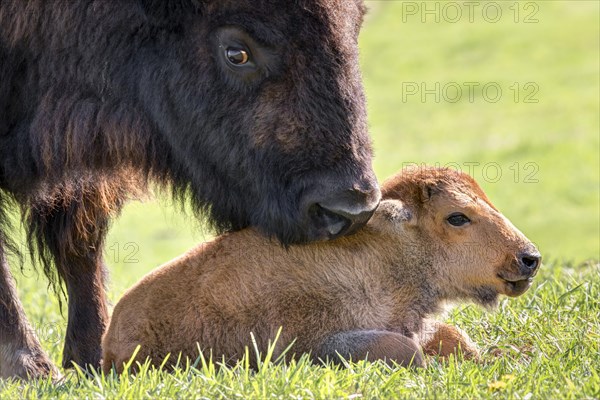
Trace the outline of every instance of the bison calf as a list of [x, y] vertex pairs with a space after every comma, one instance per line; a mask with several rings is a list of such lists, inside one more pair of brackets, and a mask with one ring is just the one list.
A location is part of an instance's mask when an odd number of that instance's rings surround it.
[[527, 290], [540, 264], [540, 255], [534, 245], [495, 208], [474, 180], [466, 174], [446, 169], [425, 168], [404, 171], [386, 182], [383, 188], [384, 200], [367, 226], [355, 235], [334, 241], [284, 248], [250, 229], [222, 236], [153, 271], [127, 292], [115, 307], [110, 326], [103, 339], [104, 369], [121, 371], [139, 344], [136, 360], [160, 363], [169, 353], [196, 359], [199, 348], [232, 363], [243, 356], [253, 333], [259, 350], [264, 351], [281, 326], [283, 331], [274, 349], [277, 356], [295, 339], [291, 352], [295, 354], [310, 353], [313, 359], [338, 360], [338, 355], [351, 359], [392, 360], [403, 365], [424, 365], [423, 353], [446, 356], [460, 349], [466, 357], [476, 357], [479, 352], [466, 335], [456, 328], [430, 319], [447, 301], [472, 300], [485, 306], [494, 306], [499, 294], [518, 296]]

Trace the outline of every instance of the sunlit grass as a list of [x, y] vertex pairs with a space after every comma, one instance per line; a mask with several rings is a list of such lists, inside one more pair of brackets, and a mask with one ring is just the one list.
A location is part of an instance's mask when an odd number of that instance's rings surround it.
[[[0, 382], [0, 399], [49, 397], [58, 398], [330, 398], [470, 398], [493, 397], [526, 399], [549, 398], [600, 398], [600, 266], [600, 218], [599, 9], [598, 1], [539, 1], [538, 24], [515, 24], [510, 17], [492, 25], [479, 19], [472, 23], [423, 22], [412, 17], [403, 22], [402, 1], [368, 1], [372, 11], [361, 36], [361, 56], [369, 106], [369, 121], [376, 152], [375, 167], [380, 180], [392, 174], [409, 162], [469, 167], [494, 203], [541, 249], [546, 261], [532, 289], [520, 298], [503, 300], [497, 312], [487, 313], [471, 304], [451, 313], [448, 319], [468, 332], [484, 351], [484, 365], [454, 360], [444, 363], [433, 360], [426, 369], [416, 371], [369, 363], [352, 364], [349, 369], [310, 365], [305, 358], [287, 365], [266, 364], [258, 371], [250, 371], [243, 362], [235, 368], [219, 368], [212, 362], [183, 367], [170, 374], [146, 368], [133, 377], [96, 376], [89, 378], [72, 371], [61, 384]], [[131, 203], [115, 224], [107, 241], [106, 258], [111, 268], [110, 296], [114, 301], [143, 274], [212, 235], [167, 202]], [[59, 364], [66, 322], [59, 312], [56, 298], [47, 292], [47, 281], [25, 264], [23, 275], [14, 267], [24, 306], [47, 351]], [[479, 93], [472, 102], [466, 97], [457, 102], [434, 101], [432, 97], [402, 96], [407, 83], [425, 83], [429, 89], [438, 82], [442, 85], [452, 82], [498, 83], [505, 93], [497, 103], [487, 102]], [[516, 82], [538, 84], [537, 103], [515, 102], [510, 87]], [[514, 2], [498, 2], [506, 10]], [[499, 168], [503, 175], [496, 179], [493, 173]]]
[[[283, 365], [267, 355], [256, 371], [248, 367], [247, 358], [234, 367], [223, 367], [204, 358], [193, 363], [182, 361], [181, 367], [170, 373], [155, 370], [147, 364], [141, 366], [138, 373], [120, 377], [98, 373], [89, 378], [80, 371], [70, 372], [58, 386], [45, 381], [26, 384], [1, 382], [0, 389], [3, 398], [36, 398], [42, 395], [61, 399], [84, 398], [255, 398], [421, 398], [425, 397], [460, 398], [498, 397], [505, 398], [594, 398], [600, 396], [600, 266], [596, 263], [577, 264], [545, 264], [531, 291], [518, 299], [504, 299], [496, 312], [486, 312], [473, 305], [464, 306], [451, 314], [448, 320], [466, 330], [483, 351], [483, 364], [453, 358], [448, 361], [431, 359], [426, 369], [416, 370], [399, 367], [392, 368], [382, 363], [359, 362], [344, 368], [311, 364], [307, 357]], [[54, 358], [59, 358], [58, 347], [46, 347], [52, 349]], [[251, 348], [246, 357], [256, 357]], [[41, 289], [29, 288], [34, 292]]]

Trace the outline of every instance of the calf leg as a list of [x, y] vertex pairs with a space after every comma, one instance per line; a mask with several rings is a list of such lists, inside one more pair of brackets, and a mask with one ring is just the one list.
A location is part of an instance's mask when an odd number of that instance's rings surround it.
[[21, 378], [35, 378], [50, 375], [57, 378], [61, 375], [42, 348], [35, 334], [26, 317], [18, 297], [10, 271], [3, 252], [2, 244], [0, 241], [0, 378], [16, 377]]
[[80, 183], [74, 187], [69, 187], [68, 197], [48, 203], [34, 205], [29, 215], [30, 237], [37, 245], [46, 271], [51, 271], [51, 264], [55, 265], [60, 279], [66, 284], [68, 299], [68, 323], [63, 355], [63, 367], [68, 368], [74, 363], [84, 367], [91, 366], [99, 368], [101, 358], [101, 338], [108, 322], [108, 311], [104, 285], [105, 277], [105, 269], [102, 256], [103, 245], [108, 228], [110, 215], [121, 204], [99, 187]]
[[443, 357], [447, 357], [451, 354], [456, 354], [461, 353], [465, 359], [473, 359], [477, 360], [479, 357], [479, 350], [466, 333], [459, 328], [440, 322], [430, 320], [425, 322], [424, 327], [419, 339], [425, 353], [429, 355], [437, 355]]
[[340, 332], [326, 338], [314, 356], [323, 359], [328, 359], [338, 363], [341, 361], [340, 357], [355, 361], [364, 359], [370, 361], [383, 360], [388, 362], [393, 361], [403, 366], [408, 366], [425, 367], [425, 362], [420, 347], [414, 340], [398, 333], [386, 331], [370, 330], [359, 330], [353, 331]]

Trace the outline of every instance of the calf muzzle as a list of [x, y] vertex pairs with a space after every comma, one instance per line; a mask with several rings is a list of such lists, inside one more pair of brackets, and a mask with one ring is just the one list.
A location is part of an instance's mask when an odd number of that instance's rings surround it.
[[525, 275], [529, 275], [534, 276], [538, 269], [541, 262], [541, 256], [539, 252], [535, 251], [525, 252], [521, 253], [517, 256], [520, 269], [521, 273]]
[[536, 250], [526, 250], [516, 255], [516, 259], [511, 264], [511, 268], [498, 273], [498, 277], [505, 282], [506, 291], [506, 295], [513, 297], [521, 295], [528, 290], [532, 283], [533, 279], [537, 272], [541, 263], [541, 254]]

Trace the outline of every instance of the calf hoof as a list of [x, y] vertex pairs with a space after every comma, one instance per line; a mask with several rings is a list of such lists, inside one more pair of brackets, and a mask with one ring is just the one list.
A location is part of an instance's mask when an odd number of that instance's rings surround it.
[[53, 382], [60, 380], [62, 376], [58, 369], [45, 353], [28, 349], [22, 349], [16, 351], [4, 365], [0, 366], [0, 377], [5, 378], [15, 378], [24, 380], [43, 379], [51, 378]]
[[431, 338], [424, 346], [424, 350], [426, 354], [436, 356], [443, 358], [447, 358], [451, 355], [461, 355], [464, 360], [472, 360], [476, 362], [480, 360], [480, 356], [478, 348], [471, 340], [467, 334], [459, 328], [441, 323], [437, 325], [437, 329]]

